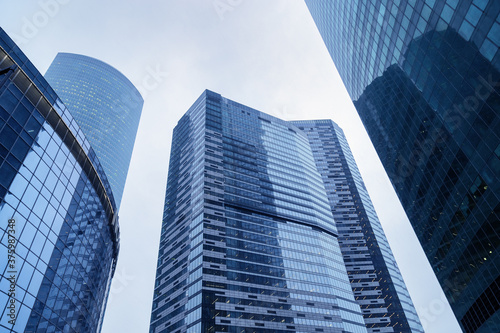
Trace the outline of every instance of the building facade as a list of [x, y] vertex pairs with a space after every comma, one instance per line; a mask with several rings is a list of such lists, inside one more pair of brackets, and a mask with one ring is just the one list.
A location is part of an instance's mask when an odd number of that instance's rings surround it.
[[150, 332], [233, 332], [237, 331], [266, 332], [366, 332], [360, 309], [353, 297], [337, 240], [337, 233], [321, 178], [316, 169], [307, 137], [293, 125], [229, 100], [206, 90], [179, 122], [175, 129], [173, 138]]
[[68, 110], [60, 100], [47, 82], [4, 31], [0, 29], [0, 250], [0, 332], [99, 332], [119, 249], [119, 231], [116, 209], [105, 174], [92, 148]]
[[317, 168], [322, 177], [339, 235], [338, 239], [355, 298], [360, 306], [369, 332], [424, 332], [415, 309], [374, 208], [343, 132], [341, 128], [331, 120], [313, 120], [309, 121], [294, 121], [290, 122], [307, 134], [313, 153]]
[[94, 149], [109, 179], [116, 204], [120, 207], [121, 200], [137, 131], [143, 105], [143, 99], [134, 85], [119, 71], [102, 61], [86, 56], [68, 53], [59, 53], [53, 61], [45, 75], [46, 79], [70, 111]]
[[[380, 308], [389, 307], [379, 290], [383, 288], [376, 273], [356, 274], [352, 268], [352, 280], [361, 285], [353, 293], [339, 243], [350, 238], [335, 223], [321, 171], [316, 164], [315, 144], [310, 143], [307, 132], [299, 129], [299, 123], [286, 122], [230, 100], [206, 90], [179, 122], [174, 130], [151, 322], [151, 333], [168, 332], [368, 332], [398, 332], [410, 332], [410, 330], [393, 330], [390, 326], [407, 325], [410, 317], [419, 326], [414, 309], [406, 314], [400, 311], [398, 320], [392, 321], [389, 311], [380, 311], [368, 304], [361, 308], [361, 298], [369, 299]], [[354, 296], [364, 282], [370, 285], [370, 297], [365, 293]], [[408, 295], [402, 283], [404, 293], [390, 302], [401, 311], [400, 299]], [[368, 317], [379, 318], [366, 325], [361, 310]], [[390, 268], [398, 269], [392, 260]], [[368, 264], [359, 270], [368, 270]]]
[[461, 326], [465, 332], [500, 332], [500, 257], [498, 249], [500, 245], [500, 51], [500, 4], [495, 1], [464, 0], [430, 1], [404, 1], [332, 2], [311, 0], [306, 2], [337, 68], [415, 231]]

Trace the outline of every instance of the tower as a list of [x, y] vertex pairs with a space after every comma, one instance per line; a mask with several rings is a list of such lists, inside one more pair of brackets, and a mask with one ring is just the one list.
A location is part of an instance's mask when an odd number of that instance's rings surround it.
[[121, 73], [111, 66], [99, 60], [82, 55], [67, 53], [59, 53], [53, 61], [46, 73], [45, 77], [68, 108], [93, 147], [108, 177], [116, 203], [119, 209], [143, 105], [143, 100], [139, 92], [131, 82]]
[[428, 258], [459, 322], [465, 332], [491, 332], [500, 330], [498, 290], [500, 286], [500, 257], [497, 252], [500, 241], [500, 119], [499, 107], [500, 49], [500, 5], [492, 1], [404, 1], [332, 2], [311, 0], [306, 2], [334, 62]]
[[317, 331], [332, 332], [366, 332], [360, 309], [354, 300], [337, 241], [337, 233], [321, 178], [316, 169], [307, 137], [293, 125], [229, 100], [213, 92], [205, 91], [182, 118], [174, 130], [151, 323], [151, 332], [213, 332], [249, 328], [261, 332]]
[[339, 235], [339, 244], [355, 298], [360, 306], [369, 332], [423, 332], [423, 329], [385, 235], [343, 132], [341, 128], [331, 120], [307, 120], [290, 122], [306, 133], [313, 148], [313, 154], [317, 168], [322, 177]]
[[4, 31], [0, 29], [0, 221], [0, 257], [0, 331], [5, 332], [100, 332], [111, 280], [114, 273], [119, 247], [119, 229], [116, 206], [106, 176], [91, 146], [65, 106], [44, 78]]

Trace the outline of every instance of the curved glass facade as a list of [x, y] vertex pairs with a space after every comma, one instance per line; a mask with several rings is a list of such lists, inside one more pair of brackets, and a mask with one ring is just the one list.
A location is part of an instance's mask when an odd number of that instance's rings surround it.
[[465, 332], [500, 332], [500, 222], [500, 2], [484, 0], [412, 0], [330, 1], [306, 0], [307, 4], [329, 51], [373, 143], [456, 316]]
[[119, 232], [114, 201], [110, 195], [108, 182], [95, 154], [71, 115], [45, 80], [3, 30], [0, 30], [0, 272], [0, 332], [96, 332], [100, 331], [107, 296], [117, 257]]
[[316, 168], [311, 148], [306, 135], [293, 125], [229, 100], [206, 90], [179, 122], [174, 130], [152, 314], [150, 332], [367, 332], [362, 315], [351, 289], [337, 239], [337, 232], [321, 177]]
[[45, 78], [68, 108], [94, 149], [105, 171], [118, 207], [120, 204], [142, 110], [143, 100], [139, 92], [131, 82], [119, 71], [102, 61], [82, 55], [66, 53], [59, 53], [53, 61], [46, 73]]

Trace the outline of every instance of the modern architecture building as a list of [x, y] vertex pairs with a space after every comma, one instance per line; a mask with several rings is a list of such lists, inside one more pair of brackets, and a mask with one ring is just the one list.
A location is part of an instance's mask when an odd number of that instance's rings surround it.
[[59, 53], [53, 61], [45, 75], [46, 79], [70, 111], [94, 149], [105, 171], [111, 187], [117, 207], [120, 207], [121, 200], [143, 105], [143, 100], [138, 90], [122, 73], [102, 61], [86, 56], [68, 53]]
[[361, 308], [369, 332], [424, 332], [383, 230], [345, 137], [341, 128], [331, 120], [311, 120], [309, 121], [294, 121], [290, 122], [306, 133], [310, 143], [317, 168], [322, 177], [338, 232], [338, 239], [355, 298]]
[[119, 249], [119, 231], [116, 208], [106, 176], [90, 144], [68, 110], [44, 78], [4, 31], [0, 29], [0, 332], [99, 332]]
[[[225, 98], [207, 89], [182, 118], [174, 130], [151, 321], [150, 333], [172, 332], [423, 332], [374, 212], [368, 211], [355, 219], [353, 215], [364, 210], [345, 203], [348, 213], [340, 207], [330, 205], [338, 202], [328, 179], [336, 172], [345, 202], [352, 201], [355, 195], [369, 201], [347, 170], [333, 170], [340, 163], [324, 156], [335, 146], [337, 155], [350, 161], [339, 168], [355, 167], [352, 156], [344, 157], [345, 141], [331, 131], [339, 128], [330, 121], [304, 122], [286, 122]], [[377, 238], [368, 243], [360, 234], [361, 230]], [[331, 211], [342, 216], [343, 225], [336, 225]], [[357, 262], [346, 270], [344, 260]], [[376, 222], [372, 230], [364, 225], [372, 221]], [[314, 138], [318, 135], [322, 138], [317, 143]], [[342, 246], [347, 250], [343, 257]]]
[[487, 0], [405, 1], [331, 1], [305, 0], [339, 72], [430, 262], [464, 332], [500, 332], [500, 255], [498, 249], [500, 242], [500, 51], [500, 2]]

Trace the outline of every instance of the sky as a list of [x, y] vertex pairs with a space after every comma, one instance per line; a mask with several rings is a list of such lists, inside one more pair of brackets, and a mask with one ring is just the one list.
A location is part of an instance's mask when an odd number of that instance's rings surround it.
[[102, 332], [148, 332], [172, 133], [178, 120], [205, 89], [210, 89], [230, 99], [285, 120], [314, 119], [332, 119], [343, 128], [426, 333], [461, 332], [456, 320], [428, 262], [348, 95], [303, 0], [144, 0], [140, 1], [122, 0], [27, 0], [8, 2], [0, 13], [0, 26], [14, 39], [40, 72], [44, 73], [58, 52], [78, 53], [99, 59], [113, 66], [127, 76], [143, 95], [145, 102], [119, 214], [121, 232], [119, 259], [108, 302]]

